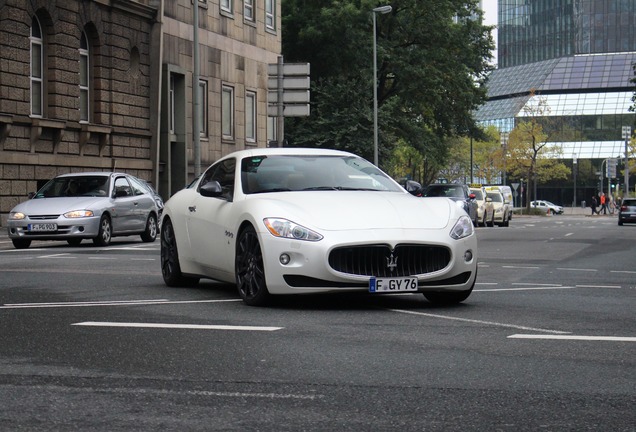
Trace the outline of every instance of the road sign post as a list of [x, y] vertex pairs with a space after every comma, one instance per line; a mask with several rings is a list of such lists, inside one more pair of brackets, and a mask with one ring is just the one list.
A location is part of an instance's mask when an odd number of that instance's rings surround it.
[[622, 136], [625, 141], [625, 168], [624, 173], [625, 193], [627, 197], [629, 194], [629, 140], [631, 136], [631, 126], [622, 126]]

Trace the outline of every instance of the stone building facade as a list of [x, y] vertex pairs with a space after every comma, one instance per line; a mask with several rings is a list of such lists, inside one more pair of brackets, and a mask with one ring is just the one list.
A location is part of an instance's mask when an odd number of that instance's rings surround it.
[[198, 106], [200, 162], [203, 168], [226, 153], [249, 146], [264, 147], [267, 142], [267, 63], [275, 63], [280, 51], [280, 1], [272, 0], [0, 0], [0, 223], [4, 226], [10, 209], [57, 174], [84, 171], [124, 171], [154, 183], [165, 199], [184, 186], [194, 175], [193, 126], [193, 3], [197, 3], [199, 22], [199, 94], [201, 102]]

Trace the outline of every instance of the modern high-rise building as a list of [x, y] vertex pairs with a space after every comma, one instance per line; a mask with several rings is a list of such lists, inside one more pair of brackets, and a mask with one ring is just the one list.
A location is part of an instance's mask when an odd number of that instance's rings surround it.
[[634, 66], [636, 62], [636, 0], [498, 0], [498, 68], [493, 72], [489, 81], [488, 101], [476, 114], [477, 120], [484, 124], [494, 124], [503, 132], [508, 132], [526, 115], [523, 109], [528, 103], [536, 105], [538, 97], [549, 109], [549, 116], [560, 117], [558, 124], [568, 125], [572, 141], [560, 142], [563, 159], [600, 159], [616, 157], [624, 153], [624, 141], [621, 134], [623, 126], [631, 126], [633, 131], [636, 115], [628, 111], [635, 86], [630, 81], [634, 76]]

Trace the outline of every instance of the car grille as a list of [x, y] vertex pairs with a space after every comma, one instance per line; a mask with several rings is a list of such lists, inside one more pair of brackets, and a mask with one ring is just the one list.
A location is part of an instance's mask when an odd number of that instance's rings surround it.
[[52, 220], [57, 219], [61, 216], [59, 215], [29, 215], [29, 219], [32, 220]]
[[420, 275], [438, 271], [443, 269], [449, 265], [451, 256], [449, 248], [441, 246], [409, 245], [399, 245], [393, 249], [387, 245], [372, 245], [336, 248], [329, 254], [329, 266], [339, 272], [356, 275], [383, 277], [396, 277]]

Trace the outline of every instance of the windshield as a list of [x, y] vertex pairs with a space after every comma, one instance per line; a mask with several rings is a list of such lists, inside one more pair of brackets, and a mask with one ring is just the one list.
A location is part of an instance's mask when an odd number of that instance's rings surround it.
[[40, 189], [34, 197], [34, 199], [43, 198], [71, 197], [82, 196], [108, 196], [108, 176], [74, 176], [72, 177], [60, 177], [52, 179]]
[[488, 193], [487, 196], [492, 199], [492, 202], [503, 202], [501, 194], [496, 193]]
[[403, 193], [404, 189], [373, 165], [365, 160], [360, 158], [348, 156], [307, 156], [277, 155], [275, 156], [257, 156], [243, 159], [241, 166], [242, 189], [245, 194], [285, 191], [355, 190], [360, 191], [390, 191]]
[[462, 186], [452, 185], [429, 185], [423, 194], [424, 197], [454, 197], [465, 198], [465, 194]]
[[483, 195], [481, 190], [471, 190], [470, 192], [474, 194], [476, 200], [483, 200]]

